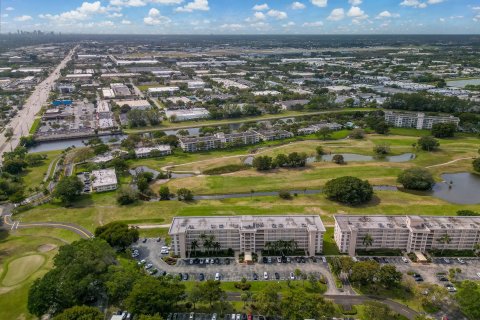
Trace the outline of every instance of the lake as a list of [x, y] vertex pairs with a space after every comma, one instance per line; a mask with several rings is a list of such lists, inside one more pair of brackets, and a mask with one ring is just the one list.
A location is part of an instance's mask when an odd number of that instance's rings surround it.
[[461, 204], [480, 204], [480, 176], [478, 175], [466, 172], [459, 173], [443, 174], [441, 176], [444, 181], [436, 184], [435, 185], [431, 192], [433, 196], [447, 201], [452, 203]]
[[480, 78], [476, 78], [474, 79], [456, 80], [448, 81], [446, 82], [448, 87], [454, 87], [463, 88], [467, 85], [480, 85]]

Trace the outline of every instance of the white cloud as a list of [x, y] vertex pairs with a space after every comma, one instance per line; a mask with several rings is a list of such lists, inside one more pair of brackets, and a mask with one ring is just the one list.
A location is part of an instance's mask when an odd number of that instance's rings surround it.
[[171, 22], [171, 21], [168, 17], [162, 16], [159, 10], [155, 8], [151, 8], [148, 13], [148, 14], [143, 20], [146, 25], [155, 26], [153, 25], [167, 24]]
[[112, 13], [107, 16], [110, 18], [119, 18], [123, 16], [123, 14], [116, 12]]
[[323, 26], [323, 22], [321, 21], [317, 21], [313, 22], [305, 22], [303, 25], [303, 27], [319, 27]]
[[345, 13], [343, 8], [335, 8], [337, 9], [333, 9], [329, 16], [328, 15], [327, 19], [333, 21], [337, 21], [341, 20], [345, 17]]
[[439, 21], [443, 23], [444, 21], [445, 23], [445, 19], [443, 18], [439, 18]]
[[110, 5], [114, 6], [125, 7], [140, 7], [145, 6], [148, 4], [143, 0], [110, 0]]
[[124, 19], [124, 20], [121, 21], [121, 24], [126, 25], [130, 25], [133, 23], [129, 20]]
[[382, 18], [391, 18], [392, 16], [392, 15], [389, 11], [385, 10], [378, 14], [377, 18], [381, 19]]
[[194, 1], [187, 3], [185, 6], [176, 8], [176, 10], [174, 11], [181, 12], [190, 12], [198, 10], [199, 11], [208, 11], [210, 10], [208, 0], [194, 0]]
[[360, 20], [368, 18], [368, 14], [367, 16], [364, 11], [360, 8], [355, 6], [352, 6], [347, 13], [347, 16]]
[[11, 11], [16, 10], [12, 7], [9, 7], [5, 8], [5, 11]]
[[291, 9], [294, 10], [300, 10], [305, 9], [306, 5], [302, 3], [297, 1], [291, 4]]
[[266, 15], [262, 12], [255, 12], [254, 14], [254, 18], [257, 20], [264, 20], [266, 19]]
[[428, 0], [427, 3], [430, 4], [436, 4], [444, 2], [444, 0]]
[[240, 24], [224, 24], [219, 27], [224, 30], [237, 31], [244, 28], [244, 26]]
[[291, 21], [290, 21], [287, 23], [282, 25], [282, 27], [287, 28], [292, 27], [296, 25], [295, 22]]
[[362, 0], [350, 0], [347, 2], [353, 6], [360, 6], [358, 5], [362, 4]]
[[151, 4], [152, 3], [163, 5], [173, 5], [177, 4], [177, 5], [182, 3], [184, 1], [182, 0], [150, 0]]
[[38, 17], [52, 20], [58, 22], [72, 22], [77, 21], [86, 20], [97, 14], [105, 14], [108, 10], [107, 8], [102, 6], [100, 1], [90, 3], [88, 2], [83, 2], [81, 6], [73, 10], [65, 12], [56, 15], [46, 14], [42, 14]]
[[28, 15], [21, 15], [23, 16], [18, 16], [13, 19], [16, 21], [23, 22], [27, 21], [32, 20], [32, 17]]
[[400, 3], [401, 6], [407, 6], [417, 8], [424, 8], [428, 5], [425, 3], [421, 2], [418, 0], [405, 0]]
[[311, 0], [311, 3], [316, 6], [321, 7], [326, 7], [328, 3], [328, 0]]
[[265, 4], [257, 4], [254, 6], [253, 6], [252, 10], [258, 11], [262, 11], [270, 9], [269, 8], [269, 7], [267, 3], [263, 3]]
[[288, 17], [286, 13], [285, 12], [272, 9], [267, 12], [267, 15], [274, 18], [278, 20], [286, 19]]

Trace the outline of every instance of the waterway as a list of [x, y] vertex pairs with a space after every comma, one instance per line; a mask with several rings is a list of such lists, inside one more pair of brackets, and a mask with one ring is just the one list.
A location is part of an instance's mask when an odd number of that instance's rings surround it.
[[447, 81], [447, 86], [452, 87], [464, 88], [467, 85], [480, 85], [480, 78], [475, 78], [473, 79], [457, 80]]
[[461, 204], [480, 204], [480, 175], [474, 174], [467, 172], [462, 172], [460, 173], [447, 173], [441, 175], [443, 181], [439, 183], [436, 183], [431, 192], [432, 196], [445, 200], [452, 203]]

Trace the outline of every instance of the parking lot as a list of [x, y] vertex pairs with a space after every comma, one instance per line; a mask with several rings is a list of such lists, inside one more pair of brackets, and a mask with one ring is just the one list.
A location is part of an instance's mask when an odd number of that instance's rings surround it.
[[[176, 266], [168, 265], [162, 258], [169, 255], [168, 250], [161, 254], [162, 248], [167, 248], [163, 239], [141, 239], [135, 247], [139, 253], [136, 258], [140, 260], [144, 259], [146, 264], [152, 263], [152, 267], [158, 270], [158, 274], [169, 274], [181, 276], [183, 280], [201, 280], [217, 279], [227, 281], [240, 281], [243, 277], [250, 281], [264, 281], [299, 280], [294, 271], [299, 268], [305, 275], [313, 274], [318, 278], [325, 277], [328, 287], [327, 294], [348, 294], [348, 292], [339, 291], [334, 284], [334, 279], [323, 256], [315, 259], [304, 257], [291, 257], [288, 261], [279, 259], [275, 256], [259, 258], [259, 262], [252, 264], [239, 263], [233, 258], [210, 258], [178, 259]], [[356, 260], [375, 260], [381, 264], [392, 264], [401, 272], [405, 274], [418, 274], [424, 282], [433, 283], [444, 286], [450, 282], [443, 279], [448, 277], [449, 269], [458, 268], [462, 271], [457, 275], [457, 280], [480, 280], [478, 274], [480, 270], [480, 258], [463, 258], [462, 263], [455, 259], [434, 258], [433, 262], [428, 264], [414, 263], [409, 260], [405, 261], [400, 257], [357, 257]], [[445, 274], [443, 277], [438, 274]]]

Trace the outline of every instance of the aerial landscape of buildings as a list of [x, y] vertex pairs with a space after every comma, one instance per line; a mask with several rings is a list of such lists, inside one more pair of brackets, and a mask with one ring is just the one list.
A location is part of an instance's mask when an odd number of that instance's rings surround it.
[[267, 320], [346, 319], [373, 320], [480, 319], [480, 7], [474, 1], [404, 0], [380, 2], [355, 0], [252, 2], [228, 3], [221, 0], [104, 0], [53, 5], [47, 0], [39, 12], [37, 2], [6, 0], [1, 5], [0, 58], [0, 319], [108, 320]]

